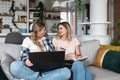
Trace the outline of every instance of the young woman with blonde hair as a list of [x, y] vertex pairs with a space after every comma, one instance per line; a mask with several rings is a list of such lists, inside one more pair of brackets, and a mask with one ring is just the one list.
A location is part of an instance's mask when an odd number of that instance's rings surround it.
[[[65, 50], [65, 57], [66, 59], [81, 58], [82, 56], [82, 54], [80, 52], [80, 44], [77, 38], [71, 36], [71, 32], [70, 25], [68, 22], [62, 22], [60, 23], [59, 23], [57, 27], [58, 31], [56, 37], [53, 38], [52, 42], [54, 46], [55, 50], [58, 50], [56, 51], [63, 49]], [[74, 61], [72, 65], [71, 70], [73, 73], [73, 80], [92, 80], [92, 75], [89, 69], [87, 69], [83, 63], [81, 61], [77, 60], [78, 61]]]

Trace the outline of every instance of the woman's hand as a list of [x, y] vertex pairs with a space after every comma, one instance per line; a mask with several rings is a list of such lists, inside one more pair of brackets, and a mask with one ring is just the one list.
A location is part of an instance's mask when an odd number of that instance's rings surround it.
[[58, 47], [56, 45], [54, 48], [55, 51], [58, 51]]
[[77, 59], [82, 58], [82, 55], [80, 54], [75, 54], [75, 55]]
[[31, 61], [28, 59], [26, 59], [25, 64], [30, 67], [33, 66], [33, 62], [32, 64]]

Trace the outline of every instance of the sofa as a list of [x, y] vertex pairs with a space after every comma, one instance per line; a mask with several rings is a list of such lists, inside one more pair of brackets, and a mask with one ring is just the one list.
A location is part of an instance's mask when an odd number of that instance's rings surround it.
[[[101, 46], [100, 43], [100, 41], [98, 40], [88, 40], [90, 41], [86, 41], [80, 42], [80, 49], [83, 56], [88, 56], [88, 59], [84, 60], [83, 62], [91, 71], [93, 76], [93, 80], [120, 80], [120, 73], [117, 72], [113, 70], [107, 69], [109, 68], [104, 68], [100, 66], [97, 65], [96, 62], [97, 64], [96, 59], [97, 61], [100, 59], [97, 60], [98, 55], [100, 52], [101, 47], [102, 49], [105, 47], [105, 49], [108, 49], [109, 47], [106, 48], [106, 45], [102, 46], [104, 45]], [[12, 44], [0, 43], [0, 63], [1, 61], [0, 65], [3, 71], [8, 78], [10, 80], [21, 80], [16, 78], [9, 72], [9, 66], [12, 61], [17, 60], [19, 59], [20, 53], [19, 53], [21, 49], [21, 46], [19, 45]]]

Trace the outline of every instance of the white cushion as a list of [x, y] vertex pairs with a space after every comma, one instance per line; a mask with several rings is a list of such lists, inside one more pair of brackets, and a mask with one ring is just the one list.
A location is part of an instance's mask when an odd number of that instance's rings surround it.
[[90, 65], [94, 63], [94, 61], [96, 58], [98, 51], [98, 50], [100, 47], [100, 41], [98, 40], [91, 40], [87, 41], [84, 41], [79, 44], [81, 44], [80, 48], [82, 56], [88, 56], [88, 59], [83, 62], [87, 65]]

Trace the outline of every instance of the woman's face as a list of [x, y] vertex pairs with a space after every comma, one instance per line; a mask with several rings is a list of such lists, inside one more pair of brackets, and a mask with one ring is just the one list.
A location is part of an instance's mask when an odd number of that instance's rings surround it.
[[59, 25], [58, 28], [58, 34], [61, 36], [63, 36], [67, 34], [67, 30], [63, 25]]
[[44, 26], [44, 28], [38, 31], [37, 34], [38, 38], [42, 38], [46, 33], [46, 28]]

